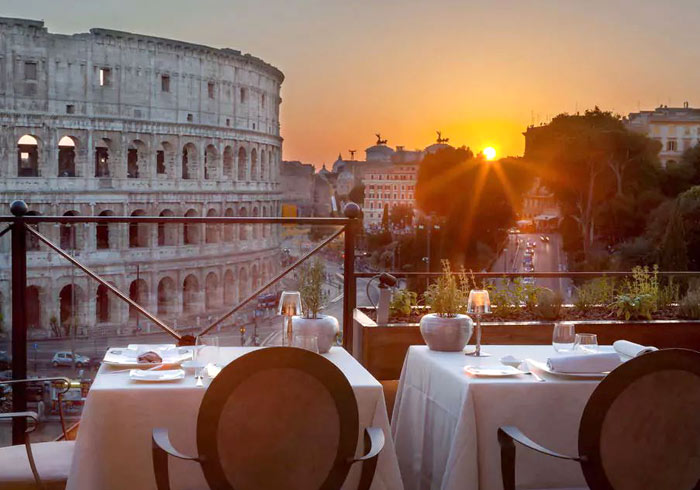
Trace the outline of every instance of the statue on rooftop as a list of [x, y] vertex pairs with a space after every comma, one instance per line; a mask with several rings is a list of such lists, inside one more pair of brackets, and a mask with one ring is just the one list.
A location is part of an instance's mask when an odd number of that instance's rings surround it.
[[381, 134], [379, 133], [374, 134], [377, 136], [377, 145], [381, 145], [386, 144], [388, 140], [386, 139], [381, 139]]
[[449, 140], [449, 138], [442, 138], [442, 136], [441, 131], [436, 131], [438, 137], [437, 138], [437, 143], [440, 144], [447, 143]]

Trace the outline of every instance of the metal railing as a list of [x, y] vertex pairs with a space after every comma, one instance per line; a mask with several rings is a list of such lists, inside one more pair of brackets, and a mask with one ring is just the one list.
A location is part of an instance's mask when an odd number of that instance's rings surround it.
[[[68, 253], [30, 225], [49, 223], [73, 225], [81, 223], [110, 224], [124, 223], [135, 224], [197, 224], [220, 225], [249, 224], [268, 225], [272, 224], [338, 226], [339, 230], [331, 234], [310, 251], [246, 297], [224, 314], [202, 329], [198, 335], [203, 335], [229, 318], [267, 289], [321, 250], [340, 235], [344, 235], [343, 326], [343, 347], [352, 352], [352, 316], [355, 305], [355, 287], [354, 254], [356, 237], [359, 227], [360, 207], [351, 202], [344, 208], [344, 217], [336, 218], [288, 217], [178, 217], [164, 216], [156, 217], [134, 216], [53, 216], [27, 215], [29, 209], [24, 201], [14, 201], [9, 208], [13, 216], [0, 217], [0, 223], [9, 223], [7, 227], [0, 231], [0, 237], [11, 232], [12, 352], [12, 379], [24, 379], [27, 375], [27, 325], [26, 302], [27, 278], [27, 237], [33, 236], [128, 304], [139, 314], [145, 316], [156, 326], [176, 339], [179, 345], [194, 345], [196, 336], [188, 334], [181, 334], [119, 290], [86, 265]], [[27, 396], [25, 385], [13, 385], [13, 411], [20, 412], [26, 410]], [[26, 419], [14, 419], [12, 433], [13, 444], [23, 443], [26, 429]]]

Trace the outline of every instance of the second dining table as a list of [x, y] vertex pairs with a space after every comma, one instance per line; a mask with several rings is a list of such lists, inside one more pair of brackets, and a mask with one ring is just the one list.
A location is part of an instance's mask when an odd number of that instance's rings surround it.
[[[463, 352], [438, 352], [429, 350], [426, 346], [411, 346], [406, 355], [393, 412], [392, 431], [405, 489], [486, 490], [501, 490], [500, 450], [497, 438], [498, 426], [515, 425], [534, 440], [548, 448], [565, 454], [576, 455], [580, 418], [587, 401], [600, 381], [591, 379], [568, 379], [540, 375], [541, 381], [529, 373], [508, 377], [478, 377], [467, 375], [463, 369], [466, 365], [484, 368], [503, 367], [499, 358], [510, 355], [518, 359], [533, 359], [542, 361], [558, 355], [551, 345], [489, 345], [482, 348], [492, 356], [479, 358], [465, 356]], [[516, 455], [516, 481], [524, 488], [587, 488], [579, 463], [549, 457], [519, 446]], [[611, 350], [610, 346], [601, 346], [601, 350]]]
[[[152, 490], [156, 488], [151, 455], [151, 431], [157, 427], [168, 428], [174, 445], [185, 453], [195, 454], [197, 419], [200, 404], [206, 388], [197, 386], [193, 374], [179, 381], [164, 383], [142, 383], [131, 381], [127, 372], [115, 372], [114, 368], [102, 366], [89, 392], [82, 418], [67, 486], [67, 490]], [[400, 490], [402, 485], [395, 453], [390, 435], [389, 422], [381, 384], [350, 355], [340, 347], [334, 347], [324, 356], [336, 365], [345, 375], [352, 387], [357, 400], [361, 433], [365, 427], [374, 426], [384, 430], [386, 443], [380, 454], [371, 490]], [[173, 490], [200, 489], [207, 488], [202, 471], [197, 463], [170, 458], [170, 468]], [[227, 363], [251, 351], [251, 347], [221, 347], [219, 357]], [[343, 488], [357, 489], [360, 467], [355, 464]], [[362, 451], [362, 444], [358, 444], [358, 456]]]

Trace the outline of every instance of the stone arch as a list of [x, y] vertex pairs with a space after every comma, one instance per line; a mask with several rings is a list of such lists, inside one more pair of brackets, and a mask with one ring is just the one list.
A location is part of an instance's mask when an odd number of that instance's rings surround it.
[[259, 180], [257, 160], [257, 151], [254, 147], [251, 151], [250, 164], [250, 180], [255, 181]]
[[[104, 223], [97, 223], [95, 228], [96, 240], [96, 249], [105, 249], [114, 248], [115, 244], [111, 243], [111, 239], [117, 236], [117, 225]], [[113, 216], [114, 212], [110, 210], [101, 211], [98, 216]]]
[[58, 177], [76, 177], [76, 162], [75, 162], [77, 147], [77, 139], [71, 136], [66, 135], [61, 138], [58, 143]]
[[251, 268], [251, 275], [252, 289], [253, 291], [257, 290], [260, 286], [260, 271], [258, 265], [259, 264], [253, 264]]
[[236, 300], [236, 295], [235, 280], [234, 275], [231, 269], [227, 269], [224, 275], [223, 288], [223, 298], [224, 304], [228, 307], [233, 307]]
[[[257, 224], [253, 224], [253, 239], [257, 239], [260, 238], [262, 225], [255, 223]], [[252, 212], [251, 216], [256, 218], [259, 217], [259, 210], [257, 206], [254, 206]]]
[[227, 179], [234, 179], [234, 164], [235, 166], [234, 157], [234, 153], [233, 149], [229, 144], [224, 148], [223, 157], [223, 177]]
[[29, 134], [24, 134], [18, 139], [17, 146], [17, 157], [18, 161], [17, 172], [17, 177], [40, 177], [40, 165], [39, 150], [40, 152], [39, 140], [36, 136]]
[[206, 146], [204, 154], [204, 179], [215, 179], [218, 177], [219, 159], [219, 153], [215, 146], [211, 144]]
[[159, 175], [174, 176], [175, 172], [175, 165], [176, 153], [175, 146], [171, 143], [167, 141], [163, 141], [159, 145], [156, 151], [156, 174]]
[[183, 313], [188, 314], [199, 312], [199, 283], [195, 275], [191, 274], [184, 279], [183, 284], [182, 298], [183, 300]]
[[60, 289], [59, 294], [59, 320], [60, 324], [65, 330], [66, 335], [70, 333], [70, 326], [77, 327], [79, 322], [82, 320], [81, 311], [84, 304], [84, 295], [82, 290], [78, 285], [72, 284], [67, 284]]
[[119, 303], [116, 301], [112, 301], [109, 290], [105, 285], [99, 284], [96, 291], [95, 301], [96, 323], [109, 323], [115, 321], [118, 313], [117, 308]]
[[[216, 224], [207, 224], [205, 228], [205, 243], [209, 244], [216, 243], [220, 242], [220, 225]], [[217, 211], [213, 207], [207, 211], [207, 217], [217, 217], [218, 215]]]
[[[248, 231], [248, 224], [241, 224], [239, 230], [239, 236], [240, 240], [245, 240], [247, 239]], [[239, 217], [247, 217], [247, 212], [246, 208], [242, 206], [239, 210], [239, 214], [238, 212]]]
[[249, 293], [248, 282], [248, 273], [246, 267], [241, 267], [238, 274], [239, 282], [239, 292], [238, 296], [240, 302], [247, 297]]
[[110, 159], [113, 148], [113, 142], [108, 138], [97, 138], [95, 145], [95, 177], [110, 177], [112, 173], [110, 166]]
[[237, 176], [237, 180], [242, 181], [247, 181], [247, 155], [245, 147], [240, 146], [238, 152], [238, 163]]
[[[184, 226], [184, 241], [185, 245], [191, 245], [200, 244], [201, 240], [200, 225], [197, 223], [186, 223]], [[186, 212], [185, 217], [198, 217], [199, 215], [195, 209], [190, 209]]]
[[266, 175], [267, 169], [266, 154], [265, 150], [261, 150], [260, 153], [260, 180], [265, 181], [267, 180], [267, 173]]
[[205, 307], [207, 311], [210, 310], [219, 308], [221, 305], [221, 291], [219, 285], [219, 279], [215, 272], [209, 272], [205, 279]]
[[[174, 246], [178, 244], [178, 225], [174, 223], [158, 223], [158, 246]], [[174, 212], [169, 209], [166, 209], [161, 212], [159, 216], [164, 217], [170, 217], [174, 216]]]
[[177, 313], [176, 288], [176, 283], [170, 276], [165, 276], [159, 282], [157, 288], [157, 314], [160, 316], [169, 316]]
[[[40, 251], [40, 241], [38, 237], [31, 233], [26, 233], [26, 251]], [[27, 216], [39, 216], [42, 214], [33, 210], [26, 213]], [[39, 229], [39, 224], [34, 225], [27, 225], [38, 231]]]
[[[141, 248], [149, 246], [149, 231], [148, 224], [144, 223], [129, 223], [129, 248]], [[146, 216], [146, 212], [139, 208], [131, 213], [131, 217]]]
[[149, 175], [148, 174], [146, 166], [147, 159], [146, 155], [147, 151], [147, 147], [143, 141], [136, 139], [129, 144], [127, 151], [127, 178], [137, 178]]
[[[129, 298], [138, 304], [143, 307], [147, 305], [148, 291], [148, 285], [144, 279], [135, 279], [130, 283], [129, 290]], [[136, 308], [130, 305], [129, 306], [129, 320], [135, 320], [140, 314]]]
[[26, 324], [28, 329], [38, 329], [42, 328], [42, 317], [41, 319], [42, 310], [41, 299], [43, 292], [41, 288], [35, 285], [30, 285], [25, 289], [26, 319]]
[[[224, 236], [223, 238], [225, 242], [229, 242], [234, 240], [234, 224], [225, 224], [223, 232]], [[225, 210], [225, 217], [234, 217], [234, 210], [230, 207]]]
[[[60, 226], [60, 247], [65, 250], [76, 250], [80, 242], [80, 238], [78, 235], [78, 230], [77, 225], [73, 224], [63, 223]], [[77, 211], [71, 210], [64, 213], [63, 216], [78, 216], [79, 214]]]
[[188, 143], [184, 145], [182, 152], [182, 179], [194, 179], [198, 178], [199, 164], [197, 150], [196, 146], [192, 143]]

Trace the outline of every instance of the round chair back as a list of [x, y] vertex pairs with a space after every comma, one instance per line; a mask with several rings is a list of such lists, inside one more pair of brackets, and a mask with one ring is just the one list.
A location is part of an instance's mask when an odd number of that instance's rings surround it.
[[302, 349], [283, 347], [272, 347], [254, 351], [237, 359], [224, 368], [211, 383], [203, 399], [198, 416], [197, 441], [203, 471], [210, 488], [243, 490], [340, 488], [350, 469], [350, 461], [355, 455], [359, 428], [357, 403], [351, 386], [342, 372], [331, 362], [322, 356]]
[[641, 490], [687, 490], [700, 488], [700, 353], [682, 349], [668, 349], [646, 354], [627, 362], [616, 369], [599, 384], [588, 401], [582, 416], [579, 432], [579, 454], [585, 458], [581, 465], [588, 484], [592, 489]]

